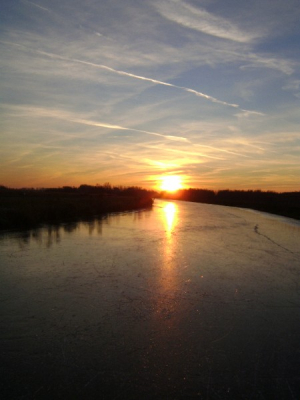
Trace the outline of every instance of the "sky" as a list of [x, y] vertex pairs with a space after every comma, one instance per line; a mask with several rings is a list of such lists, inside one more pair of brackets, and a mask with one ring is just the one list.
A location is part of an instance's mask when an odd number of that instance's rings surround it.
[[184, 187], [214, 189], [254, 189], [282, 191], [300, 191], [300, 0], [84, 0], [0, 0], [0, 184], [11, 187], [54, 187], [105, 184], [158, 188], [162, 176], [176, 175], [182, 178]]

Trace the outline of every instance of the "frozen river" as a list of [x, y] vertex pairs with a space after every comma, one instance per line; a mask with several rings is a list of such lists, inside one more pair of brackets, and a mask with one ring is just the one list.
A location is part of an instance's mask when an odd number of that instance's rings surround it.
[[300, 399], [300, 222], [247, 210], [202, 204], [156, 200], [152, 210], [110, 216], [102, 220], [20, 233], [5, 233], [0, 236], [0, 290], [1, 311], [0, 330], [1, 370], [0, 393], [2, 399], [259, 399]]

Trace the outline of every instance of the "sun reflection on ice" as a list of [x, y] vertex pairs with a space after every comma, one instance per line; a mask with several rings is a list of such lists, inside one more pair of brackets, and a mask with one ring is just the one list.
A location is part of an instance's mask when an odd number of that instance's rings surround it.
[[176, 238], [174, 237], [174, 233], [177, 223], [178, 216], [177, 215], [177, 208], [176, 204], [172, 203], [167, 203], [163, 208], [163, 220], [165, 227], [164, 253], [164, 270], [174, 269], [175, 265], [176, 249]]
[[165, 215], [165, 224], [167, 229], [167, 233], [170, 234], [172, 231], [175, 224], [177, 208], [175, 204], [173, 203], [169, 203], [163, 208]]
[[164, 239], [162, 243], [163, 247], [161, 253], [161, 265], [160, 272], [158, 276], [158, 281], [159, 287], [155, 299], [155, 310], [156, 308], [155, 318], [159, 325], [159, 327], [162, 323], [165, 329], [174, 329], [174, 324], [176, 320], [175, 316], [177, 311], [178, 292], [177, 287], [178, 283], [177, 279], [178, 259], [177, 261], [178, 253], [176, 236], [175, 232], [178, 221], [178, 208], [176, 204], [169, 202], [162, 207], [161, 218], [164, 230]]

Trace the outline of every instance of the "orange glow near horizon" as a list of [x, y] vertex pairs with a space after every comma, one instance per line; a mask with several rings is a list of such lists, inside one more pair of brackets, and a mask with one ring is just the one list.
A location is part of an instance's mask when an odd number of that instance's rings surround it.
[[170, 192], [174, 192], [178, 190], [183, 188], [182, 181], [182, 179], [178, 176], [165, 176], [161, 178], [161, 187], [160, 185], [161, 190]]

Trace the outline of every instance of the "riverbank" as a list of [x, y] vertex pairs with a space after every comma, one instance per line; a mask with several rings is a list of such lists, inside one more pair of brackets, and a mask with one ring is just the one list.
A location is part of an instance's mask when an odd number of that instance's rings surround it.
[[150, 193], [139, 189], [132, 190], [124, 189], [120, 189], [117, 193], [112, 190], [81, 190], [72, 188], [73, 190], [56, 189], [38, 190], [2, 190], [0, 193], [0, 230], [11, 229], [27, 229], [36, 227], [41, 224], [57, 224], [65, 222], [76, 221], [84, 219], [89, 219], [109, 213], [128, 211], [142, 209], [151, 207], [153, 203]]
[[300, 192], [291, 192], [279, 193], [268, 191], [267, 193], [260, 190], [250, 190], [246, 191], [240, 190], [223, 190], [215, 192], [211, 190], [190, 188], [177, 191], [178, 192], [172, 193], [162, 192], [159, 196], [160, 198], [181, 200], [194, 202], [227, 206], [241, 208], [251, 209], [300, 220]]

